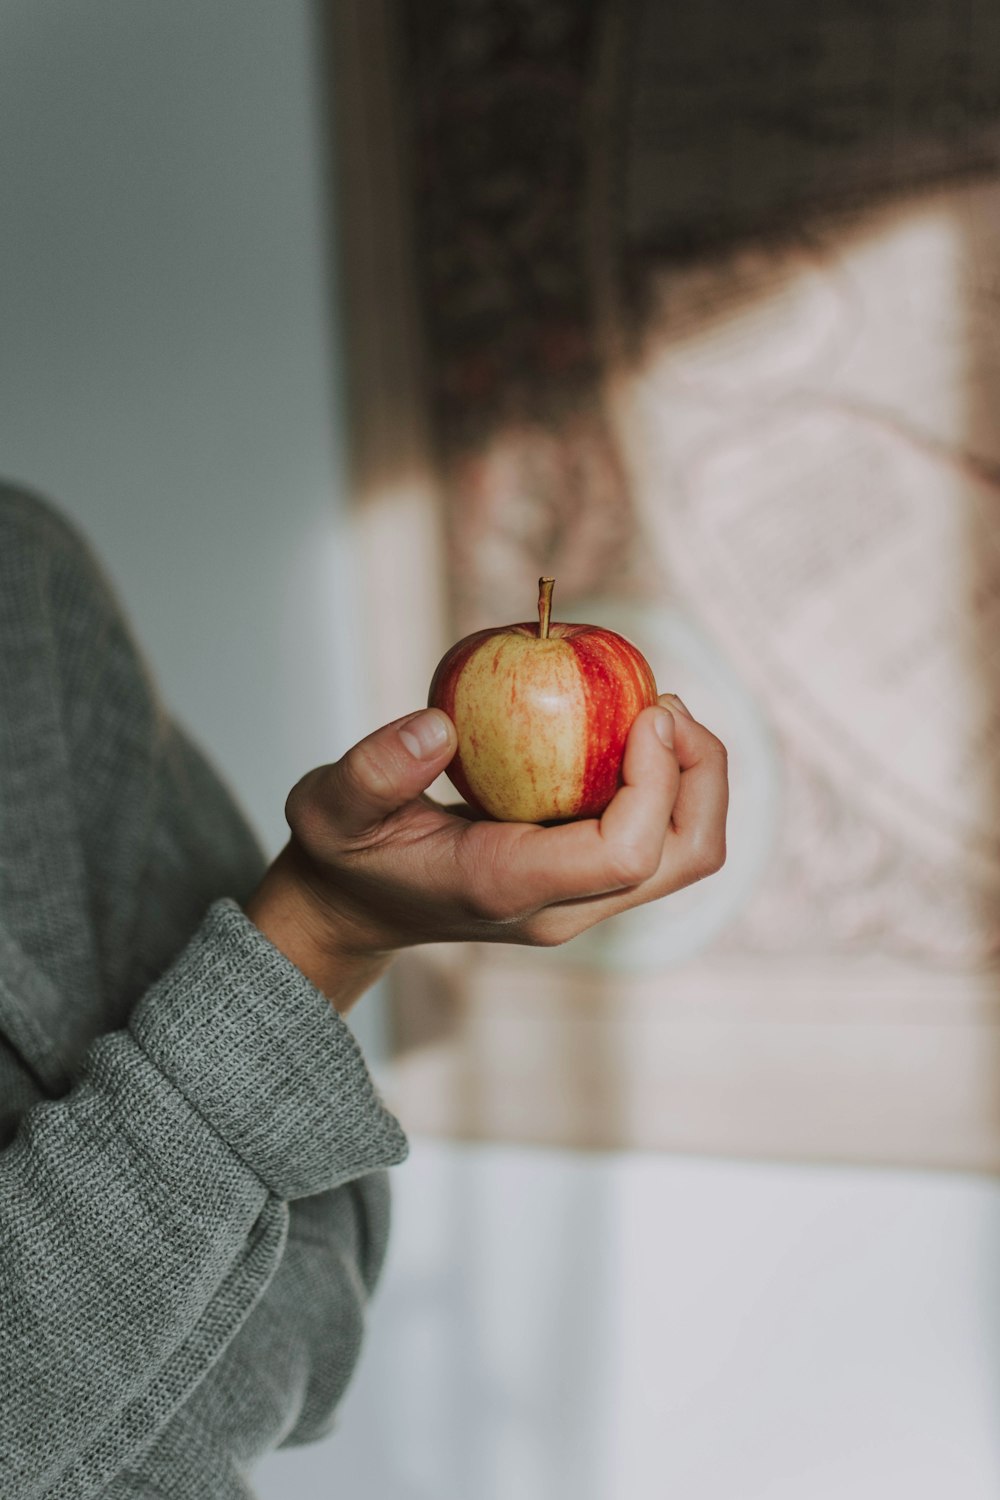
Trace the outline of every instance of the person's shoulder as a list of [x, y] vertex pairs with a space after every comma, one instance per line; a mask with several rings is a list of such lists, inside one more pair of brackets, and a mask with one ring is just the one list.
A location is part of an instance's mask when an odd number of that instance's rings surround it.
[[24, 486], [0, 481], [0, 661], [16, 660], [25, 638], [45, 639], [51, 647], [50, 665], [57, 666], [59, 680], [72, 703], [68, 712], [73, 724], [84, 724], [78, 739], [112, 702], [120, 719], [123, 714], [148, 718], [159, 712], [152, 676], [136, 640], [114, 584], [95, 549], [73, 519], [48, 498]]
[[56, 649], [79, 665], [84, 659], [115, 658], [134, 665], [133, 675], [146, 673], [112, 580], [82, 530], [54, 502], [27, 487], [0, 481], [0, 599], [4, 605], [0, 627], [0, 652], [8, 650], [10, 630], [25, 631], [33, 623], [51, 633]]
[[14, 563], [27, 557], [55, 553], [64, 558], [77, 558], [82, 566], [90, 566], [90, 550], [84, 538], [75, 525], [52, 501], [32, 489], [0, 480], [0, 562]]
[[77, 523], [49, 498], [30, 488], [0, 480], [0, 592], [19, 601], [17, 607], [22, 613], [42, 609], [53, 619], [71, 621], [120, 611], [116, 591], [93, 547]]

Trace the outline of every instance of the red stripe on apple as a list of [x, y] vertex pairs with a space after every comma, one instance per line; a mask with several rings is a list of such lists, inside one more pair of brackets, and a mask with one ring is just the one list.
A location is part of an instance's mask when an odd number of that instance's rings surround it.
[[578, 818], [599, 816], [621, 784], [621, 770], [627, 735], [640, 710], [656, 702], [656, 686], [650, 666], [635, 646], [623, 636], [602, 627], [572, 627], [571, 645], [575, 652], [585, 695], [585, 766], [579, 810], [573, 815]]

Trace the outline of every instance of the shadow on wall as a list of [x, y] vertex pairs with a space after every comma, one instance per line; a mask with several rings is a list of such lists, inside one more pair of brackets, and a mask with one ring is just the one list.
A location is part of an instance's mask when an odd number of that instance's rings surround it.
[[[525, 580], [556, 573], [565, 602], [585, 592], [692, 609], [766, 708], [777, 738], [785, 796], [773, 861], [752, 900], [713, 952], [707, 991], [654, 974], [637, 989], [618, 976], [553, 967], [508, 971], [505, 954], [457, 955], [409, 975], [400, 1045], [426, 1054], [421, 1087], [436, 1094], [435, 1129], [497, 1134], [496, 1094], [536, 1096], [539, 1062], [562, 1069], [563, 1124], [579, 1145], [630, 1140], [636, 1114], [634, 1047], [609, 1048], [610, 1024], [637, 1024], [671, 1002], [719, 1019], [727, 1056], [698, 1076], [709, 1032], [657, 1031], [658, 1049], [693, 1038], [689, 1074], [724, 1115], [710, 1148], [740, 1135], [740, 1081], [749, 1097], [780, 1076], [789, 1116], [817, 1113], [823, 1087], [842, 1153], [994, 1167], [1000, 1159], [996, 993], [983, 961], [995, 957], [996, 691], [988, 644], [993, 622], [995, 284], [990, 281], [1000, 99], [1000, 23], [985, 0], [948, 14], [936, 1], [826, 4], [820, 14], [774, 0], [752, 10], [718, 2], [679, 15], [645, 0], [590, 6], [379, 3], [317, 6], [335, 95], [357, 465], [356, 501], [371, 596], [370, 669], [380, 718], [416, 705], [442, 648], [463, 629], [521, 615]], [[818, 1021], [812, 1068], [789, 1070], [789, 1038]], [[935, 1155], [930, 1137], [954, 1099], [968, 1101], [960, 1127]], [[840, 1100], [864, 1088], [870, 1112], [851, 1134]], [[766, 1035], [773, 1051], [756, 1077], [739, 1073]], [[677, 1115], [663, 1144], [693, 1144]], [[463, 1023], [459, 1063], [441, 1051]], [[814, 1150], [808, 1131], [788, 1149]]]

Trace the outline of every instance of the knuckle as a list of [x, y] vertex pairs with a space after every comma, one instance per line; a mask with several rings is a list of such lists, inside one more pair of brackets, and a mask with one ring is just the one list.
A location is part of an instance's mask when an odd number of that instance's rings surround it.
[[718, 872], [723, 867], [726, 857], [725, 837], [714, 836], [700, 839], [692, 846], [688, 866], [692, 881], [704, 879]]
[[326, 819], [316, 794], [317, 771], [310, 771], [293, 786], [286, 799], [284, 810], [284, 815], [289, 828], [302, 843], [309, 844], [315, 841]]
[[302, 783], [300, 780], [288, 793], [284, 806], [284, 817], [289, 828], [294, 832], [298, 832], [298, 827], [303, 815], [303, 800]]
[[505, 910], [499, 896], [494, 890], [473, 888], [468, 891], [465, 902], [468, 913], [477, 921], [492, 923], [505, 921]]
[[614, 856], [612, 872], [615, 879], [623, 886], [638, 885], [651, 878], [659, 866], [660, 850], [648, 845], [623, 845]]
[[547, 931], [534, 939], [533, 946], [541, 948], [552, 948], [561, 947], [568, 943], [575, 934], [570, 932]]
[[533, 947], [548, 948], [563, 946], [576, 935], [576, 930], [567, 924], [550, 920], [533, 923], [523, 929], [521, 941]]
[[489, 923], [505, 923], [511, 921], [520, 914], [513, 881], [502, 857], [495, 853], [480, 861], [471, 878], [466, 892], [466, 904], [470, 914], [478, 920]]
[[711, 746], [712, 752], [716, 758], [720, 769], [725, 774], [728, 769], [728, 751], [726, 745], [719, 739], [715, 736], [711, 734]]
[[390, 798], [394, 791], [392, 779], [377, 755], [373, 754], [368, 746], [362, 744], [354, 747], [341, 761], [341, 777], [343, 789], [349, 798], [360, 795], [367, 797]]

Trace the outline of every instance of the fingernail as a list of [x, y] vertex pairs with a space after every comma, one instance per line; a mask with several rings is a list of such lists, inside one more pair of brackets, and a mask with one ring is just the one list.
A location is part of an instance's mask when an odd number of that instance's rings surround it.
[[411, 755], [420, 760], [429, 758], [442, 749], [449, 739], [449, 731], [447, 722], [441, 714], [433, 710], [420, 713], [406, 722], [405, 726], [398, 731], [400, 738]]
[[694, 718], [690, 711], [678, 695], [671, 693], [664, 695], [669, 698], [677, 707], [681, 712], [689, 718]]
[[672, 715], [668, 711], [661, 709], [655, 714], [655, 730], [662, 743], [668, 747], [672, 747], [674, 742], [674, 727]]

